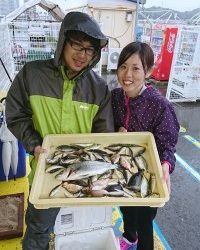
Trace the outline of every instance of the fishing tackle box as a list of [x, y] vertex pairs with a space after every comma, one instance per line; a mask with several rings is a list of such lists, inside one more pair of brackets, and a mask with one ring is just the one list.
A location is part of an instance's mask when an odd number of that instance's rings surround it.
[[82, 250], [119, 250], [119, 245], [113, 231], [112, 226], [112, 207], [71, 207], [69, 208], [61, 208], [58, 214], [55, 222], [54, 231], [55, 236], [54, 240], [54, 244], [55, 250], [67, 250], [71, 249]]
[[[154, 137], [152, 133], [148, 132], [131, 132], [123, 133], [118, 132], [114, 133], [98, 133], [76, 134], [60, 134], [48, 135], [44, 138], [42, 147], [46, 149], [46, 153], [42, 153], [39, 157], [37, 166], [29, 198], [30, 202], [37, 208], [42, 209], [54, 207], [93, 206], [139, 206], [162, 207], [169, 199], [169, 195], [166, 183], [163, 180], [163, 173]], [[61, 181], [57, 180], [53, 174], [45, 173], [45, 169], [47, 165], [46, 160], [49, 157], [55, 152], [56, 147], [62, 145], [68, 145], [72, 143], [90, 143], [101, 144], [102, 147], [106, 147], [111, 144], [135, 144], [144, 146], [146, 150], [143, 154], [148, 164], [149, 170], [151, 173], [155, 175], [156, 182], [155, 193], [159, 194], [159, 197], [148, 197], [143, 198], [139, 197], [100, 197], [72, 198], [66, 198], [63, 193], [63, 197], [50, 197], [49, 195], [52, 189], [61, 183]]]

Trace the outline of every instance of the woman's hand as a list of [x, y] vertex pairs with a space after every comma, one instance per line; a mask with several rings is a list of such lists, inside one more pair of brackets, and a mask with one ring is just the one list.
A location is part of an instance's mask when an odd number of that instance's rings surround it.
[[118, 131], [119, 132], [127, 132], [127, 129], [123, 128], [125, 127], [120, 127]]
[[169, 171], [170, 167], [168, 163], [167, 164], [166, 162], [162, 164], [163, 174], [163, 180], [166, 182], [169, 193], [169, 195], [171, 191], [171, 187], [170, 176]]
[[34, 150], [34, 155], [36, 159], [37, 161], [38, 159], [40, 154], [46, 152], [46, 149], [44, 149], [39, 145], [40, 146], [36, 146]]

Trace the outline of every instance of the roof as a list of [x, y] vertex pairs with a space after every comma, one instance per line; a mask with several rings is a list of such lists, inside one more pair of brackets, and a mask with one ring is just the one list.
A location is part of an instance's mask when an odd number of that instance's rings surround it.
[[12, 21], [15, 19], [25, 11], [30, 8], [36, 5], [38, 5], [44, 9], [45, 10], [51, 13], [52, 16], [58, 21], [62, 21], [65, 15], [64, 13], [58, 5], [53, 3], [53, 2], [48, 1], [44, 0], [30, 0], [12, 12], [10, 13], [5, 17], [6, 21]]
[[136, 3], [128, 1], [128, 0], [96, 0], [88, 0], [88, 7], [99, 9], [105, 9], [122, 10], [135, 10], [136, 8]]

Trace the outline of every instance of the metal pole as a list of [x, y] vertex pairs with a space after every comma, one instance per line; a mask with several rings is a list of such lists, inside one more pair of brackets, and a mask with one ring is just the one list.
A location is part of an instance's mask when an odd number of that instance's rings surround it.
[[134, 38], [135, 42], [137, 38], [137, 33], [138, 19], [139, 3], [139, 0], [137, 0], [136, 9], [135, 22]]
[[3, 62], [1, 58], [0, 57], [0, 61], [9, 79], [12, 84], [12, 80]]

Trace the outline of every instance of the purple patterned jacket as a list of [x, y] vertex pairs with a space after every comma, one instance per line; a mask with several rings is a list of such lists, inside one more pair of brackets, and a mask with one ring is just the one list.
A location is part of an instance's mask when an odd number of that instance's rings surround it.
[[159, 155], [161, 162], [167, 161], [170, 165], [170, 174], [174, 169], [176, 160], [174, 155], [175, 151], [175, 147], [178, 140], [178, 133], [180, 127], [176, 115], [172, 106], [168, 100], [164, 97], [155, 89], [151, 86], [148, 86], [138, 97], [134, 98], [126, 97], [122, 88], [117, 88], [112, 91], [112, 104], [114, 117], [115, 127], [116, 132], [120, 127], [124, 127], [130, 132], [148, 131], [153, 133], [156, 143]]

